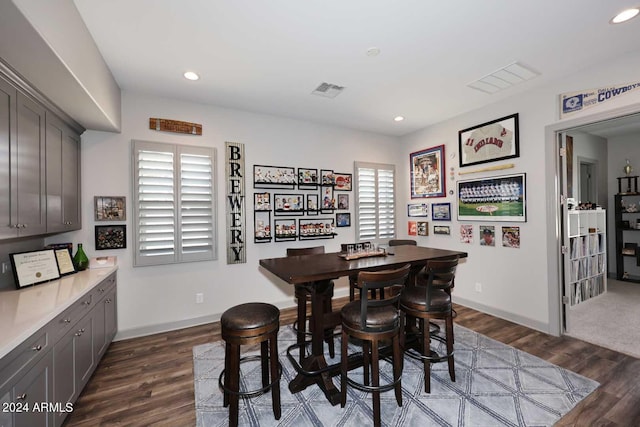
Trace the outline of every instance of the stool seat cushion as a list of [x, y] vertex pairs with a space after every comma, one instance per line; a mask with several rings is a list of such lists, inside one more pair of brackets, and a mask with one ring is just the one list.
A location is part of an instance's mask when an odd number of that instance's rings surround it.
[[[368, 328], [380, 331], [391, 330], [398, 326], [399, 316], [398, 311], [392, 306], [387, 306], [378, 307], [369, 307], [368, 312], [366, 328]], [[341, 310], [341, 315], [343, 323], [347, 326], [354, 329], [365, 329], [361, 323], [361, 301], [357, 300], [345, 305]]]
[[221, 325], [223, 329], [240, 330], [250, 330], [264, 327], [270, 324], [279, 322], [279, 316], [280, 312], [278, 308], [270, 304], [264, 303], [254, 302], [237, 305], [225, 311], [221, 318]]
[[451, 309], [451, 298], [448, 293], [441, 289], [432, 289], [430, 293], [431, 298], [429, 308], [427, 305], [426, 295], [427, 291], [425, 287], [421, 286], [405, 287], [400, 299], [400, 304], [403, 306], [421, 311], [431, 311], [436, 312], [443, 311], [447, 311]]

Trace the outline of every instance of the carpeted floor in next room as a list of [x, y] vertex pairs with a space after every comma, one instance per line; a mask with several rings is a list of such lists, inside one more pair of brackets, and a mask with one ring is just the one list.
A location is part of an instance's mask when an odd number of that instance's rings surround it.
[[[382, 393], [382, 421], [384, 426], [465, 426], [551, 426], [596, 388], [599, 383], [460, 326], [455, 325], [456, 382], [450, 382], [446, 363], [434, 364], [432, 374], [432, 390], [430, 394], [423, 392], [423, 365], [406, 356], [403, 374], [403, 406], [398, 408], [393, 392]], [[317, 386], [292, 395], [286, 385], [296, 374], [285, 355], [286, 347], [295, 342], [295, 334], [290, 326], [284, 326], [279, 333], [279, 350], [283, 371], [281, 391], [282, 395], [282, 417], [278, 422], [273, 417], [270, 393], [243, 401], [240, 406], [240, 426], [344, 426], [372, 424], [371, 395], [349, 388], [346, 407], [331, 406]], [[218, 387], [218, 377], [224, 366], [224, 343], [220, 341], [194, 347], [194, 384], [197, 427], [228, 426], [228, 409], [222, 406], [222, 394]], [[243, 364], [243, 387], [256, 388], [255, 378], [260, 380], [259, 364]], [[382, 382], [389, 381], [392, 377], [388, 363], [382, 363]], [[361, 368], [350, 373], [356, 380]], [[338, 362], [338, 353], [335, 359], [327, 359], [331, 363]], [[357, 351], [355, 346], [350, 352]]]
[[608, 292], [577, 305], [569, 309], [568, 317], [570, 322], [567, 335], [594, 344], [635, 357], [640, 359], [640, 283], [625, 282], [612, 279], [608, 279]]

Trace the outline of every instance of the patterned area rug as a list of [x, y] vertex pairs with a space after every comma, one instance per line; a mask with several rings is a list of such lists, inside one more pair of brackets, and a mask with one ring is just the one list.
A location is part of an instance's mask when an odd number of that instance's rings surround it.
[[[594, 381], [455, 324], [455, 354], [456, 382], [450, 382], [446, 362], [432, 365], [431, 394], [424, 393], [423, 364], [406, 356], [402, 379], [403, 407], [397, 407], [393, 391], [381, 393], [381, 412], [383, 426], [551, 426], [600, 385]], [[372, 396], [352, 388], [348, 389], [347, 404], [345, 408], [330, 405], [318, 387], [311, 386], [302, 392], [291, 395], [286, 384], [295, 376], [295, 371], [286, 357], [286, 348], [295, 342], [295, 334], [289, 325], [279, 331], [279, 349], [283, 372], [281, 384], [282, 417], [279, 421], [273, 418], [270, 393], [241, 401], [239, 424], [243, 426], [348, 426], [373, 425]], [[222, 406], [222, 393], [218, 386], [218, 377], [224, 366], [224, 342], [194, 346], [195, 406], [198, 427], [228, 426], [228, 409]], [[260, 381], [259, 362], [242, 363], [242, 386], [255, 389]], [[381, 384], [392, 379], [390, 364], [382, 362]], [[336, 337], [336, 358], [326, 358], [331, 363], [339, 361], [339, 337]], [[243, 355], [259, 352], [257, 347], [253, 349], [243, 348]], [[350, 377], [357, 380], [362, 369], [349, 372]], [[339, 375], [333, 379], [338, 386]], [[349, 353], [358, 351], [357, 345]]]

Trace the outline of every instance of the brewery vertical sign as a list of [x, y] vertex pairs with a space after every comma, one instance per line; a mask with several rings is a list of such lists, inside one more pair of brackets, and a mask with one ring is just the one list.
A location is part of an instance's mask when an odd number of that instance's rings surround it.
[[245, 172], [244, 161], [244, 144], [228, 142], [225, 143], [226, 167], [226, 198], [225, 202], [226, 206], [227, 244], [227, 264], [246, 263], [245, 214], [245, 185], [244, 176]]

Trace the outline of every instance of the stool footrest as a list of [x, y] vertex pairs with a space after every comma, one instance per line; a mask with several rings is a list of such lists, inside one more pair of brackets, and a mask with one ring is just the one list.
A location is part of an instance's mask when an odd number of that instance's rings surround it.
[[[252, 397], [257, 396], [263, 394], [272, 388], [276, 384], [280, 381], [282, 374], [282, 365], [278, 360], [278, 377], [270, 380], [272, 381], [267, 385], [259, 389], [244, 391], [236, 391], [232, 390], [225, 386], [224, 381], [224, 377], [226, 369], [222, 371], [219, 377], [218, 383], [220, 388], [225, 392], [233, 395], [237, 395], [243, 397]], [[262, 360], [261, 355], [255, 355], [251, 356], [247, 356], [240, 359], [240, 364], [247, 362], [258, 360]]]
[[[449, 358], [453, 356], [454, 352], [448, 354], [440, 355], [436, 351], [430, 350], [430, 355], [423, 355], [420, 351], [413, 347], [409, 347], [404, 349], [407, 356], [415, 360], [427, 360], [433, 363], [437, 363], [446, 361]], [[446, 339], [440, 336], [431, 336], [431, 339], [438, 341], [442, 343], [446, 343]], [[417, 339], [422, 337], [416, 336], [416, 340]]]

